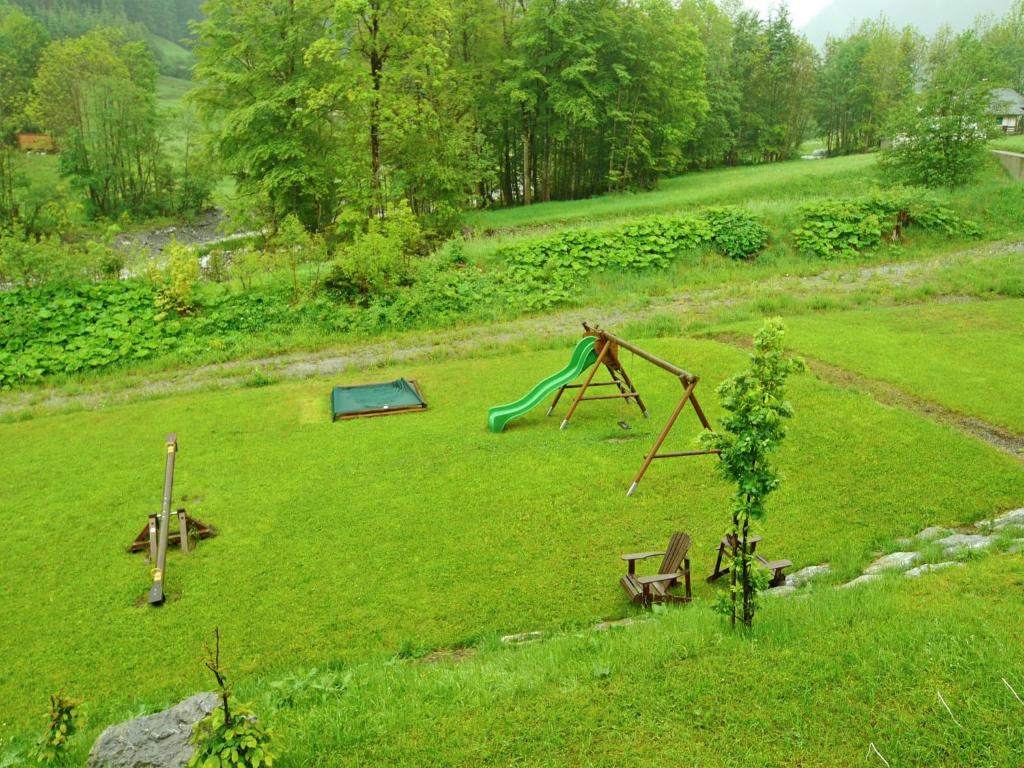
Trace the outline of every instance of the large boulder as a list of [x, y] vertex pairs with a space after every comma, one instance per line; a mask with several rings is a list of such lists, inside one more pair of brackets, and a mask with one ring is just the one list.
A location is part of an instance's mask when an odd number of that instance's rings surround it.
[[88, 763], [89, 768], [184, 768], [194, 752], [194, 746], [189, 743], [194, 726], [213, 711], [221, 701], [216, 693], [207, 692], [195, 695], [166, 710], [109, 727], [98, 738], [91, 750]]

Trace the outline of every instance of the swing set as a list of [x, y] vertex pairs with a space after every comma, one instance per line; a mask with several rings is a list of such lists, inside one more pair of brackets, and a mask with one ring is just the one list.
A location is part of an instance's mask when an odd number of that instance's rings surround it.
[[[659, 453], [661, 448], [688, 402], [692, 404], [693, 409], [702, 426], [710, 430], [710, 425], [694, 393], [699, 377], [663, 360], [647, 351], [607, 331], [584, 322], [585, 336], [594, 336], [597, 358], [586, 378], [581, 384], [564, 384], [558, 390], [548, 411], [550, 417], [566, 389], [578, 390], [559, 428], [566, 428], [582, 401], [596, 400], [622, 399], [627, 403], [634, 402], [646, 419], [650, 416], [639, 392], [622, 365], [619, 355], [620, 348], [628, 351], [678, 379], [683, 390], [681, 397], [644, 460], [625, 495], [632, 496], [654, 460], [716, 454], [721, 452], [715, 449], [682, 451]], [[590, 388], [616, 386], [618, 393], [599, 395], [587, 395]], [[603, 365], [611, 380], [594, 382], [595, 375]]]

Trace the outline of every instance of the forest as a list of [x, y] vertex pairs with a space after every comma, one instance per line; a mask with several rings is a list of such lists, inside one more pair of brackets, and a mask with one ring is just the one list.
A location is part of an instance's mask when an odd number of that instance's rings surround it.
[[[61, 175], [84, 192], [87, 218], [98, 221], [180, 214], [210, 205], [209, 193], [218, 178], [231, 178], [236, 194], [226, 207], [237, 228], [278, 227], [289, 215], [331, 242], [347, 242], [408, 213], [431, 243], [457, 232], [466, 210], [585, 198], [605, 192], [651, 189], [660, 179], [697, 169], [773, 162], [793, 158], [806, 139], [820, 136], [829, 155], [869, 151], [919, 119], [922, 108], [948, 112], [957, 93], [970, 93], [970, 120], [983, 120], [992, 87], [1024, 87], [1024, 5], [1019, 0], [1003, 18], [981, 18], [973, 29], [957, 33], [945, 27], [930, 38], [879, 16], [816, 49], [795, 28], [784, 3], [766, 18], [737, 5], [711, 0], [310, 0], [208, 0], [199, 11], [194, 1], [104, 0], [71, 3], [54, 0], [25, 13], [16, 5], [0, 5], [0, 69], [5, 85], [0, 112], [5, 155], [0, 171], [0, 221], [40, 238], [60, 228], [38, 215], [39, 201], [19, 201], [18, 159], [11, 155], [17, 130], [50, 132], [61, 147]], [[153, 46], [131, 32], [139, 24], [151, 35], [187, 35], [195, 59], [185, 127], [169, 125], [156, 106]], [[188, 131], [186, 156], [173, 135]]]

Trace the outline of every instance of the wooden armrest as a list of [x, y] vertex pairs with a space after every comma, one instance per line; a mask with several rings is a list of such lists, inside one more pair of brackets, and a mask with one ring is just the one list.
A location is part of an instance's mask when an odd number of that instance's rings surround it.
[[761, 565], [767, 569], [775, 570], [790, 567], [792, 566], [792, 561], [788, 560], [783, 560], [769, 561], [757, 555], [757, 559]]
[[632, 561], [644, 559], [657, 556], [662, 556], [665, 554], [662, 550], [658, 552], [650, 552], [626, 554], [621, 555], [621, 559], [625, 561]]
[[652, 576], [636, 577], [637, 584], [646, 585], [666, 581], [672, 581], [680, 578], [684, 575], [681, 571], [676, 573], [666, 574], [660, 574]]

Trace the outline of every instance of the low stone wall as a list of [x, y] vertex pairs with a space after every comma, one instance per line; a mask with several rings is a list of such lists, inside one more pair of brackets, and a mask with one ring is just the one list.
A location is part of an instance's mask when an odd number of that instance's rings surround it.
[[992, 150], [993, 153], [1011, 176], [1019, 180], [1024, 179], [1024, 154], [1017, 153], [999, 150]]

